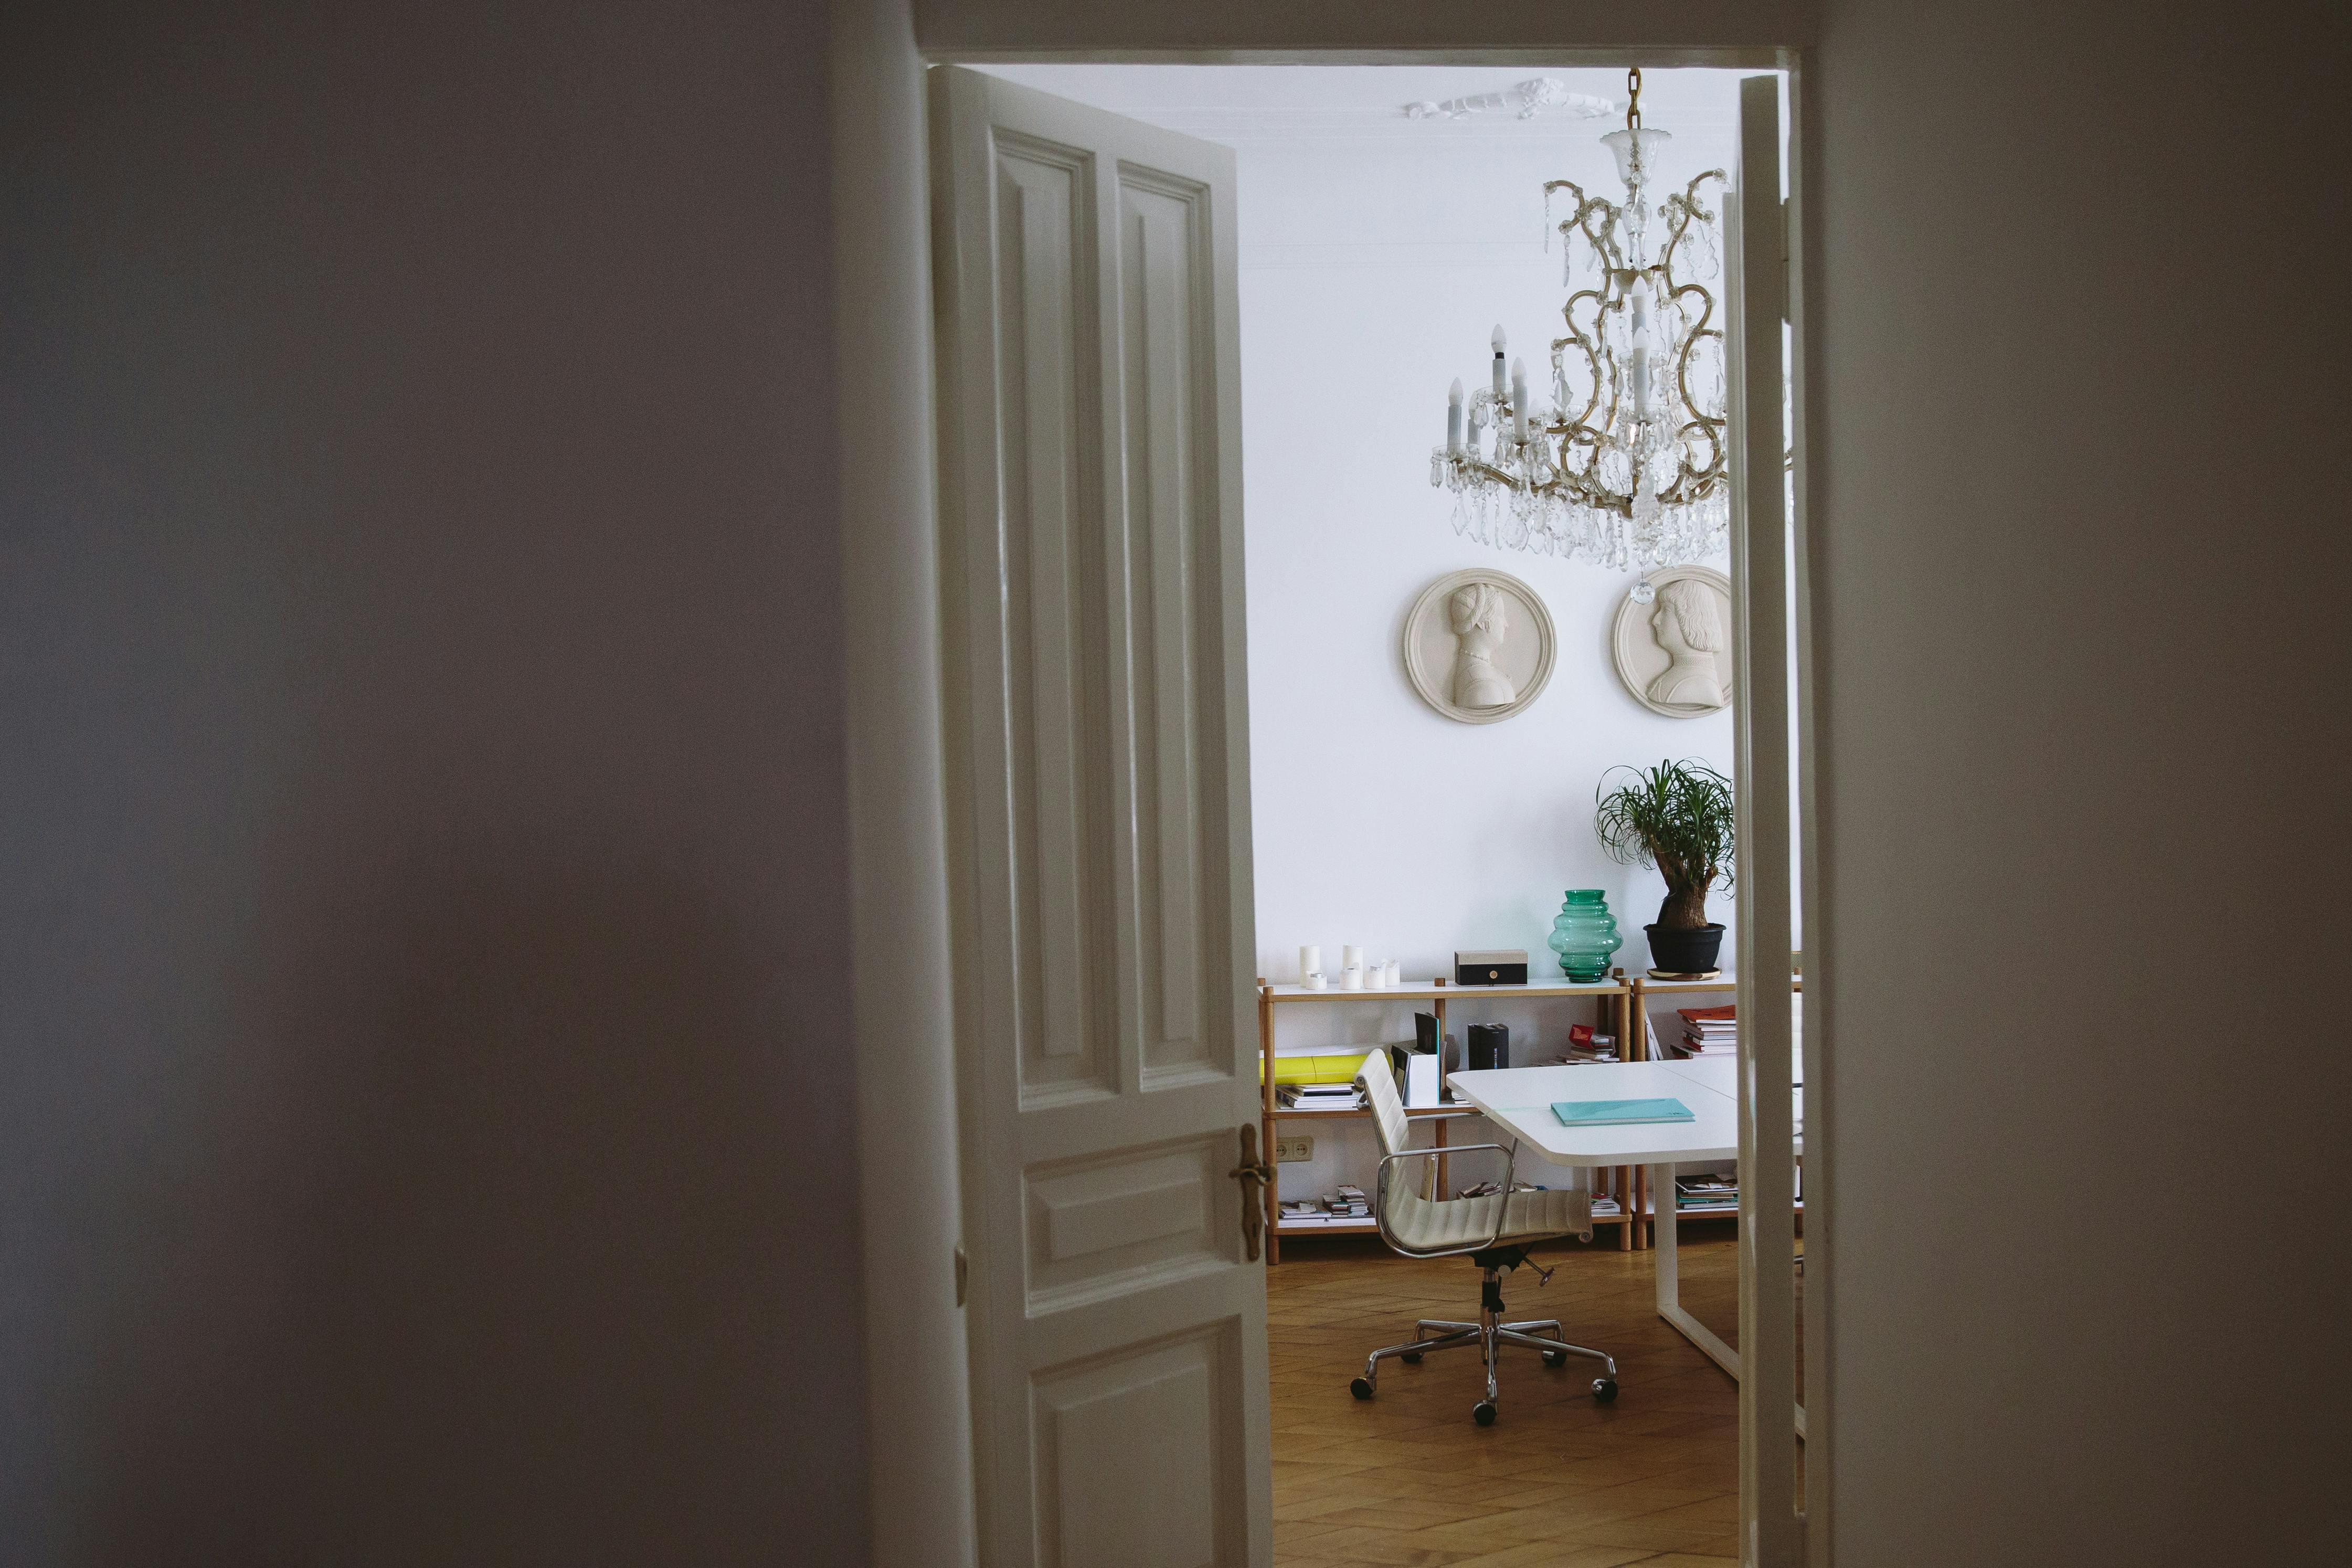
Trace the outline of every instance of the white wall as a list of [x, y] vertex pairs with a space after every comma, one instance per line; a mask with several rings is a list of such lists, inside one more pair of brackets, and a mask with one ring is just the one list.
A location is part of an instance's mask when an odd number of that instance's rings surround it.
[[[1559, 242], [1546, 253], [1542, 182], [1561, 177], [1622, 197], [1600, 135], [1615, 122], [1559, 119], [1535, 138], [1479, 124], [1421, 124], [1407, 134], [1238, 136], [1254, 813], [1261, 973], [1295, 981], [1297, 944], [1357, 942], [1420, 976], [1448, 973], [1456, 948], [1526, 947], [1538, 974], [1559, 973], [1545, 943], [1566, 888], [1604, 888], [1627, 940], [1619, 962], [1642, 966], [1663, 885], [1654, 872], [1612, 863], [1592, 832], [1595, 787], [1610, 766], [1694, 756], [1730, 772], [1731, 715], [1670, 720], [1638, 704], [1614, 675], [1609, 638], [1632, 574], [1475, 543], [1454, 532], [1451, 495], [1428, 484], [1429, 450], [1443, 441], [1447, 384], [1484, 384], [1489, 330], [1499, 320], [1541, 387], [1563, 298]], [[1556, 669], [1536, 705], [1499, 724], [1463, 725], [1430, 710], [1407, 682], [1399, 645], [1407, 607], [1432, 579], [1472, 564], [1510, 572], [1541, 593], [1559, 633]], [[1672, 183], [1729, 162], [1728, 109], [1713, 120], [1651, 116], [1678, 133], [1664, 173]], [[1675, 82], [1651, 77], [1657, 98], [1733, 100], [1732, 78]], [[1732, 900], [1720, 894], [1709, 912], [1729, 925]]]
[[[1497, 89], [1538, 73], [1532, 68], [1218, 70], [1146, 66], [991, 66], [1013, 79], [1234, 147], [1238, 167], [1253, 791], [1260, 973], [1295, 981], [1299, 943], [1320, 942], [1330, 965], [1349, 942], [1421, 977], [1447, 973], [1456, 948], [1526, 947], [1538, 973], [1559, 973], [1544, 941], [1569, 887], [1604, 888], [1627, 940], [1620, 963], [1647, 965], [1642, 926], [1654, 919], [1664, 886], [1654, 872], [1612, 863], [1591, 831], [1596, 786], [1609, 767], [1692, 756], [1730, 772], [1731, 717], [1669, 720], [1638, 704], [1614, 675], [1609, 639], [1632, 574], [1478, 543], [1454, 530], [1454, 497], [1428, 484], [1429, 450], [1444, 439], [1447, 384], [1486, 385], [1489, 331], [1499, 320], [1542, 388], [1564, 299], [1561, 245], [1546, 220], [1543, 182], [1562, 177], [1616, 200], [1623, 192], [1601, 136], [1622, 121], [1567, 116], [1410, 121], [1404, 102]], [[1408, 684], [1399, 646], [1407, 608], [1432, 579], [1473, 564], [1517, 574], [1543, 596], [1559, 633], [1557, 666], [1538, 702], [1502, 723], [1465, 726], [1432, 710]], [[1645, 122], [1675, 132], [1656, 188], [1669, 191], [1734, 156], [1735, 74], [1654, 69], [1644, 76]], [[1559, 71], [1574, 90], [1621, 99], [1622, 71]], [[1733, 899], [1721, 893], [1709, 912], [1730, 926]]]

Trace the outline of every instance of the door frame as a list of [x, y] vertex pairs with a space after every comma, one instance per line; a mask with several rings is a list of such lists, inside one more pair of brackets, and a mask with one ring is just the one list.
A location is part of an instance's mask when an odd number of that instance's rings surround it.
[[[1817, 812], [1821, 664], [1811, 610], [1821, 555], [1812, 533], [1825, 468], [1814, 442], [1821, 351], [1807, 306], [1820, 298], [1817, 190], [1821, 173], [1819, 107], [1805, 89], [1811, 7], [1697, 4], [1684, 12], [1680, 37], [1650, 43], [1606, 35], [1632, 25], [1621, 16], [1531, 18], [1528, 31], [1562, 34], [1558, 43], [1447, 45], [1418, 13], [1366, 6], [1343, 24], [1327, 14], [1259, 18], [1258, 26], [1305, 35], [1344, 25], [1354, 37], [1325, 45], [1297, 37], [1257, 37], [1234, 46], [1159, 36], [1115, 37], [1120, 28], [1153, 34], [1154, 19], [1133, 10], [1021, 6], [918, 0], [913, 42], [924, 63], [1454, 65], [1571, 68], [1633, 65], [1783, 71], [1788, 97], [1786, 311], [1790, 331], [1793, 577], [1796, 670], [1789, 699], [1798, 705], [1796, 816], [1801, 843], [1799, 909], [1812, 982], [1797, 1046], [1805, 1068], [1807, 1176], [1804, 1403], [1809, 1429], [1799, 1551], [1809, 1568], [1829, 1564], [1833, 1480], [1834, 1105], [1827, 1070], [1833, 1026], [1825, 978], [1833, 965], [1833, 915], [1824, 893], [1830, 856]], [[876, 1495], [919, 1496], [940, 1479], [899, 1463], [886, 1447], [874, 1453]], [[900, 1331], [964, 1337], [959, 1315], [912, 1324], [898, 1314]], [[867, 1358], [877, 1366], [894, 1354], [891, 1343], [869, 1342]], [[936, 630], [940, 605], [906, 605]], [[923, 386], [932, 429], [937, 426], [936, 389]], [[1753, 1518], [1754, 1500], [1743, 1498], [1743, 1521]]]

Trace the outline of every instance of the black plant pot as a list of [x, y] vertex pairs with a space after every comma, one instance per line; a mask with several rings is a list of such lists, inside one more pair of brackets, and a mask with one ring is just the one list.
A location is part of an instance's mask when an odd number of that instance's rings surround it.
[[1712, 922], [1704, 928], [1694, 930], [1668, 930], [1653, 923], [1644, 927], [1654, 969], [1670, 973], [1696, 973], [1717, 969], [1725, 926]]

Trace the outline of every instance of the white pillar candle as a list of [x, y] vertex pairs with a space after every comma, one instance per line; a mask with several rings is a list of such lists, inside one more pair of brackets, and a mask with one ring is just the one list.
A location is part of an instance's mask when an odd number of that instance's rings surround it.
[[1302, 944], [1299, 949], [1299, 972], [1303, 984], [1308, 976], [1319, 973], [1322, 967], [1320, 954], [1319, 944]]
[[1345, 965], [1341, 973], [1341, 989], [1348, 991], [1359, 991], [1364, 988], [1364, 971], [1360, 963]]
[[1342, 945], [1342, 968], [1353, 967], [1361, 968], [1363, 962], [1363, 949], [1359, 945]]
[[1502, 400], [1506, 394], [1506, 340], [1503, 327], [1498, 323], [1495, 328], [1491, 338], [1492, 354], [1492, 392], [1496, 402]]
[[1377, 990], [1385, 988], [1385, 967], [1380, 961], [1370, 961], [1364, 968], [1366, 989]]
[[1399, 986], [1402, 983], [1400, 961], [1391, 960], [1385, 964], [1384, 980], [1386, 986], [1392, 988]]
[[1304, 988], [1310, 991], [1321, 991], [1326, 989], [1328, 984], [1327, 977], [1319, 971], [1306, 973], [1303, 981]]
[[1458, 453], [1462, 446], [1464, 395], [1463, 383], [1456, 377], [1450, 388], [1447, 421], [1446, 448], [1449, 454]]

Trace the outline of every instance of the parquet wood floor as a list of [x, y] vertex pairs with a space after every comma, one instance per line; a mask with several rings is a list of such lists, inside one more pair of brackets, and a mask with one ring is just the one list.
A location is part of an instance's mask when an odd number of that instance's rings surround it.
[[[1607, 1350], [1619, 1363], [1620, 1398], [1602, 1406], [1589, 1393], [1598, 1364], [1579, 1359], [1552, 1371], [1533, 1352], [1507, 1352], [1500, 1369], [1500, 1418], [1492, 1428], [1475, 1426], [1470, 1408], [1483, 1394], [1483, 1373], [1475, 1350], [1433, 1353], [1417, 1367], [1384, 1362], [1376, 1400], [1357, 1402], [1348, 1389], [1370, 1350], [1408, 1339], [1416, 1318], [1475, 1319], [1479, 1276], [1466, 1259], [1414, 1261], [1391, 1255], [1374, 1239], [1332, 1238], [1285, 1244], [1283, 1262], [1268, 1271], [1276, 1547], [1279, 1568], [1733, 1568], [1737, 1556], [1737, 1385], [1654, 1312], [1653, 1253], [1570, 1244], [1543, 1249], [1542, 1261], [1561, 1266], [1546, 1289], [1525, 1268], [1504, 1276], [1510, 1319], [1561, 1318], [1571, 1341]], [[1684, 1302], [1729, 1341], [1736, 1331], [1735, 1258], [1729, 1226], [1688, 1226], [1681, 1251]]]

